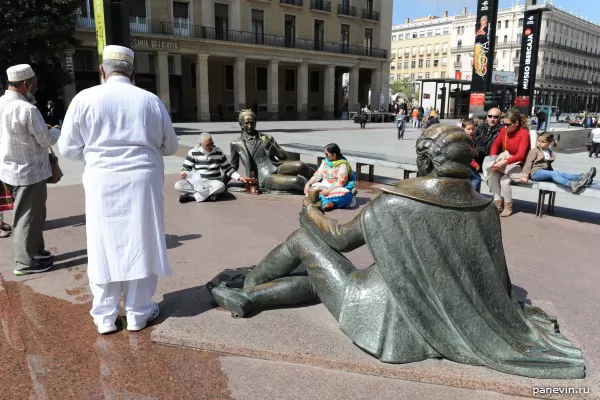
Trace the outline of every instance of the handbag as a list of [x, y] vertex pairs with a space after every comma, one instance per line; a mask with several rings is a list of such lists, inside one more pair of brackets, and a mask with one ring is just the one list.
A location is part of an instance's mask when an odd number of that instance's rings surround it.
[[[505, 135], [503, 146], [504, 147], [504, 151], [498, 155], [493, 156], [489, 155], [484, 158], [481, 168], [483, 173], [486, 180], [491, 176], [492, 172], [492, 167], [495, 162], [504, 160], [510, 158], [511, 154], [506, 150], [507, 142], [507, 136]], [[498, 171], [504, 173], [505, 167]]]
[[52, 175], [51, 177], [47, 179], [47, 183], [54, 184], [58, 183], [62, 178], [64, 175], [60, 167], [58, 162], [58, 158], [55, 154], [52, 149], [50, 149], [49, 158], [50, 163], [51, 167]]

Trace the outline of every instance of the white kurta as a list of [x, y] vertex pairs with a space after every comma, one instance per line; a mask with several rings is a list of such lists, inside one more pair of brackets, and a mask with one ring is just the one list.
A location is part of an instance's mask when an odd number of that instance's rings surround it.
[[67, 158], [85, 160], [83, 179], [86, 198], [86, 214], [89, 280], [97, 284], [146, 278], [153, 274], [166, 277], [171, 272], [167, 255], [164, 226], [164, 167], [163, 156], [176, 154], [178, 140], [168, 114], [161, 100], [151, 93], [132, 85], [126, 77], [115, 76], [108, 79], [105, 84], [82, 91], [74, 98], [67, 111], [58, 145], [60, 152]]

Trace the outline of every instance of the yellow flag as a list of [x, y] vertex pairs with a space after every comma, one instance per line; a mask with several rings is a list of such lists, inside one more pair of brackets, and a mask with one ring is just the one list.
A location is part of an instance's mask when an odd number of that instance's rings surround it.
[[97, 43], [98, 49], [98, 59], [100, 63], [103, 61], [103, 50], [106, 45], [106, 29], [105, 25], [104, 4], [104, 0], [93, 0], [94, 8], [95, 22]]

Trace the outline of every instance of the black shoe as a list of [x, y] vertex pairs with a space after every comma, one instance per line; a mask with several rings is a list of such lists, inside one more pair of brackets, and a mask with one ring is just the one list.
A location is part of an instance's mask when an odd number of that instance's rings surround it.
[[54, 259], [54, 255], [49, 252], [50, 251], [44, 250], [43, 251], [34, 257], [34, 259], [42, 261], [52, 260]]
[[195, 201], [194, 195], [187, 193], [184, 194], [180, 195], [179, 200], [179, 202], [183, 204]]
[[44, 272], [50, 270], [53, 266], [53, 261], [44, 261], [35, 259], [32, 266], [26, 266], [22, 264], [16, 265], [23, 268], [14, 269], [13, 273], [18, 276], [21, 276], [31, 274]]

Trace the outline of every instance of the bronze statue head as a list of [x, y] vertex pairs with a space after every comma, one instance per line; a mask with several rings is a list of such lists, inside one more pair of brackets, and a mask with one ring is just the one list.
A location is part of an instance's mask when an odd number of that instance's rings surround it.
[[239, 114], [238, 121], [240, 126], [243, 131], [250, 134], [254, 132], [256, 127], [256, 115], [252, 110], [248, 109], [243, 109]]
[[470, 169], [469, 165], [474, 155], [472, 148], [472, 142], [469, 136], [460, 128], [456, 126], [436, 124], [424, 131], [416, 143], [417, 155], [417, 166], [419, 170], [419, 176], [427, 176], [457, 178], [469, 178], [470, 174]]

